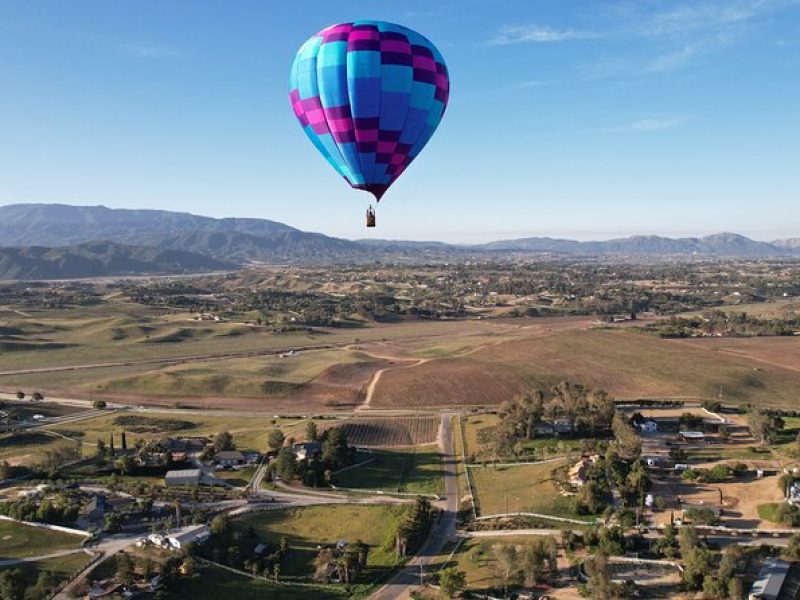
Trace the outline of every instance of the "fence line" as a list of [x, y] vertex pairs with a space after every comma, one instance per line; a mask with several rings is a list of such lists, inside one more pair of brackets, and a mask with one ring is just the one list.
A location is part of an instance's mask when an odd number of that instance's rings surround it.
[[93, 534], [87, 531], [79, 529], [70, 528], [52, 524], [37, 522], [26, 521], [12, 518], [4, 515], [0, 515], [0, 520], [19, 523], [27, 526], [51, 530], [75, 535], [79, 535], [87, 537], [92, 537]]
[[466, 442], [464, 430], [464, 424], [461, 415], [458, 415], [459, 431], [461, 440], [462, 462], [464, 466], [464, 472], [467, 483], [468, 492], [471, 499], [473, 520], [478, 518], [477, 512], [476, 501], [477, 499], [472, 484], [466, 459]]
[[552, 515], [528, 512], [512, 512], [510, 513], [501, 513], [477, 517], [476, 520], [480, 521], [501, 518], [513, 517], [517, 516], [524, 517], [531, 517], [582, 525], [594, 525], [599, 521], [593, 518], [592, 520], [582, 520], [565, 517], [560, 517]]

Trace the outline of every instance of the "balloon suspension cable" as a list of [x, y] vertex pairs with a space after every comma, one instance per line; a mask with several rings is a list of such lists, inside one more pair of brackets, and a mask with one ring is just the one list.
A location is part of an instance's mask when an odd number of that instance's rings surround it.
[[376, 223], [375, 212], [371, 205], [367, 208], [366, 217], [366, 226], [369, 228], [375, 227]]

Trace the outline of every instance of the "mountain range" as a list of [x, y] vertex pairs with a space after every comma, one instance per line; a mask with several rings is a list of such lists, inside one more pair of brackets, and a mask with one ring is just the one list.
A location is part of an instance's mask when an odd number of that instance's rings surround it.
[[370, 262], [374, 260], [419, 262], [471, 257], [484, 258], [508, 255], [555, 256], [697, 257], [800, 258], [800, 237], [763, 243], [731, 232], [702, 237], [672, 238], [656, 236], [637, 236], [601, 241], [587, 241], [542, 237], [532, 237], [471, 245], [376, 239], [348, 240], [300, 230], [278, 222], [264, 219], [227, 218], [219, 219], [172, 211], [111, 209], [103, 206], [75, 206], [59, 204], [14, 204], [0, 207], [0, 279], [54, 279], [117, 275], [162, 273], [167, 274], [227, 270], [255, 263], [284, 264], [317, 264]]

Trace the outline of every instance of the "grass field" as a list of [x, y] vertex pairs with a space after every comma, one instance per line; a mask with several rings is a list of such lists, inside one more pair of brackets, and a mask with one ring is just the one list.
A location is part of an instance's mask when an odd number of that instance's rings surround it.
[[665, 340], [628, 330], [594, 329], [555, 331], [546, 335], [490, 346], [460, 357], [430, 361], [409, 369], [395, 369], [384, 372], [375, 390], [372, 401], [373, 406], [489, 405], [498, 404], [533, 386], [549, 386], [562, 379], [581, 382], [621, 398], [696, 398], [716, 396], [721, 389], [728, 401], [752, 401], [755, 405], [796, 406], [798, 402], [796, 390], [800, 387], [800, 372], [742, 357], [709, 350], [676, 340]]
[[358, 452], [358, 462], [372, 460], [367, 464], [350, 469], [335, 476], [336, 485], [345, 488], [380, 490], [394, 492], [429, 494], [439, 494], [444, 492], [441, 459], [436, 448], [429, 446], [388, 451]]
[[0, 434], [0, 460], [6, 460], [13, 465], [27, 465], [34, 464], [40, 461], [46, 451], [51, 451], [63, 447], [70, 446], [71, 442], [62, 438], [49, 436], [45, 433], [40, 431], [23, 431], [6, 434]]
[[[493, 457], [491, 444], [481, 443], [480, 438], [481, 432], [490, 432], [500, 421], [499, 415], [494, 414], [466, 415], [464, 422], [466, 453], [468, 460], [473, 456], [477, 459], [488, 458], [502, 458], [504, 457]], [[535, 453], [538, 458], [544, 459], [567, 454], [572, 451], [580, 450], [583, 444], [583, 439], [556, 438], [552, 437], [540, 437], [520, 443], [520, 451], [527, 453]]]
[[244, 532], [251, 525], [258, 538], [278, 543], [282, 536], [286, 536], [292, 550], [287, 564], [283, 564], [282, 573], [291, 580], [309, 582], [313, 573], [312, 559], [317, 555], [319, 544], [334, 544], [343, 538], [353, 542], [359, 539], [370, 546], [367, 567], [360, 580], [371, 582], [382, 580], [399, 562], [394, 553], [391, 536], [397, 521], [409, 508], [404, 506], [368, 505], [346, 505], [342, 506], [322, 506], [270, 511], [251, 514], [235, 520], [232, 524]]
[[[237, 448], [243, 450], [264, 450], [266, 446], [266, 436], [268, 431], [277, 426], [281, 428], [287, 436], [302, 437], [306, 421], [301, 419], [276, 419], [271, 416], [226, 415], [183, 413], [175, 411], [138, 413], [115, 412], [75, 424], [56, 425], [48, 428], [55, 432], [73, 430], [79, 427], [84, 434], [81, 440], [85, 442], [84, 452], [90, 454], [94, 452], [93, 444], [100, 440], [107, 442], [112, 431], [117, 437], [126, 429], [129, 443], [137, 439], [150, 440], [160, 439], [167, 435], [179, 436], [209, 436], [228, 429], [232, 434]], [[123, 419], [134, 418], [137, 425], [125, 425]], [[170, 422], [176, 424], [174, 428], [166, 425]]]
[[80, 547], [80, 542], [84, 539], [83, 536], [75, 535], [33, 527], [10, 521], [0, 520], [0, 558], [26, 558], [44, 555], [61, 550]]
[[255, 579], [243, 575], [239, 576], [221, 568], [210, 566], [201, 568], [197, 574], [180, 580], [180, 584], [165, 596], [166, 600], [216, 600], [222, 598], [241, 600], [262, 600], [266, 598], [273, 600], [343, 600], [350, 597], [344, 590], [335, 586], [320, 587], [307, 585], [276, 585], [261, 579]]
[[574, 517], [569, 498], [560, 495], [554, 474], [555, 470], [566, 465], [566, 461], [537, 465], [525, 465], [510, 467], [474, 467], [469, 469], [475, 491], [479, 514], [483, 516], [509, 512], [533, 512], [555, 516]]
[[[468, 591], [486, 591], [494, 589], [502, 593], [502, 581], [497, 575], [493, 566], [494, 560], [491, 553], [491, 547], [495, 544], [514, 544], [520, 550], [532, 542], [530, 537], [508, 536], [510, 537], [484, 538], [474, 538], [468, 539], [460, 546], [447, 565], [465, 572]], [[447, 556], [440, 556], [437, 564], [444, 566]]]
[[778, 503], [766, 503], [758, 506], [757, 509], [758, 516], [762, 519], [773, 522], [778, 522], [776, 516], [776, 512], [779, 505]]
[[58, 585], [63, 581], [69, 579], [89, 564], [91, 557], [85, 553], [79, 552], [59, 557], [38, 561], [23, 563], [9, 567], [0, 567], [0, 572], [6, 569], [19, 571], [26, 585], [33, 586], [36, 582], [40, 573], [48, 573], [52, 575], [54, 583]]
[[313, 330], [277, 333], [236, 323], [195, 322], [191, 313], [170, 311], [117, 299], [95, 306], [52, 309], [28, 309], [24, 314], [14, 313], [4, 320], [4, 329], [14, 332], [14, 350], [4, 353], [3, 371], [28, 367], [32, 364], [42, 367], [97, 363], [99, 359], [121, 361], [254, 351], [265, 351], [323, 345], [343, 345], [355, 343], [356, 338], [362, 343], [430, 337], [492, 333], [497, 325], [479, 321], [450, 322], [444, 321], [409, 321], [398, 325], [373, 323], [361, 328], [321, 328]]
[[237, 470], [219, 470], [214, 472], [214, 476], [227, 482], [232, 485], [242, 487], [248, 484], [252, 478], [255, 472], [255, 467], [247, 467]]

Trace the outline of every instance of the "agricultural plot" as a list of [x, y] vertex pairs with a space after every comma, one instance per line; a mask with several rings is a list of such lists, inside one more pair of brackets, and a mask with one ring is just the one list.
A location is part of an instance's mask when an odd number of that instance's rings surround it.
[[403, 450], [364, 452], [358, 452], [357, 461], [366, 463], [343, 471], [335, 476], [336, 485], [342, 488], [425, 494], [443, 494], [444, 485], [442, 471], [441, 457], [435, 449], [409, 448]]
[[531, 512], [562, 517], [575, 517], [570, 497], [562, 496], [557, 481], [556, 470], [567, 465], [565, 460], [537, 465], [524, 465], [509, 467], [474, 467], [470, 469], [478, 512], [482, 516], [512, 512]]
[[212, 566], [201, 566], [198, 572], [189, 577], [182, 578], [179, 586], [175, 586], [163, 597], [167, 600], [216, 600], [220, 598], [227, 598], [241, 600], [262, 600], [266, 598], [273, 600], [343, 600], [353, 597], [342, 589], [332, 586], [320, 587], [307, 585], [299, 586], [272, 583], [260, 578], [253, 578], [242, 575], [237, 575], [221, 568]]
[[40, 556], [67, 549], [79, 549], [83, 536], [76, 535], [34, 527], [11, 521], [0, 520], [0, 558], [26, 558]]
[[59, 557], [37, 561], [21, 563], [7, 567], [0, 567], [0, 574], [4, 570], [15, 570], [19, 571], [26, 586], [35, 586], [40, 573], [49, 573], [52, 577], [52, 583], [56, 586], [69, 579], [86, 567], [91, 560], [90, 556], [83, 552], [77, 552]]
[[318, 546], [326, 544], [334, 545], [340, 540], [345, 539], [353, 542], [359, 539], [370, 546], [368, 561], [363, 580], [373, 582], [383, 579], [399, 561], [394, 552], [391, 537], [392, 530], [409, 508], [404, 506], [368, 505], [347, 505], [343, 506], [321, 506], [269, 511], [250, 514], [232, 522], [233, 527], [242, 532], [243, 539], [247, 540], [246, 533], [252, 527], [258, 539], [278, 543], [281, 537], [287, 537], [291, 550], [288, 561], [282, 567], [281, 573], [284, 580], [300, 582], [311, 582], [314, 570], [312, 562], [318, 551]]
[[[491, 442], [493, 431], [501, 421], [497, 414], [479, 414], [464, 417], [465, 454], [470, 461], [487, 460], [501, 460], [505, 457], [495, 455], [493, 446]], [[535, 460], [544, 460], [580, 451], [584, 443], [583, 438], [549, 437], [541, 437], [519, 442], [517, 449], [522, 455], [531, 457]]]
[[434, 398], [437, 405], [483, 406], [496, 405], [535, 386], [550, 386], [560, 380], [579, 381], [595, 389], [603, 389], [618, 398], [697, 398], [714, 397], [722, 390], [727, 401], [749, 401], [754, 404], [791, 407], [797, 405], [796, 391], [800, 385], [800, 372], [741, 356], [714, 352], [675, 340], [664, 340], [629, 330], [607, 329], [576, 330], [566, 329], [489, 346], [459, 357], [430, 360], [413, 368], [413, 377], [409, 377], [409, 369], [391, 369], [384, 372], [374, 391], [372, 405], [378, 407], [414, 406], [430, 407]]
[[752, 360], [756, 369], [763, 365], [783, 368], [795, 371], [800, 371], [800, 336], [786, 337], [775, 337], [723, 338], [700, 338], [680, 341], [695, 348], [702, 349], [710, 352], [730, 355]]
[[437, 439], [440, 422], [440, 418], [435, 415], [418, 417], [376, 418], [354, 418], [339, 426], [345, 430], [349, 444], [365, 447], [392, 447], [424, 445], [434, 443]]
[[28, 465], [37, 463], [47, 451], [52, 451], [74, 443], [64, 438], [49, 435], [41, 430], [30, 430], [4, 434], [0, 434], [0, 460], [8, 461], [12, 465]]
[[[449, 555], [441, 555], [435, 559], [434, 564], [441, 567], [448, 566], [466, 572], [466, 589], [471, 592], [481, 592], [494, 591], [493, 597], [502, 597], [502, 580], [499, 575], [491, 549], [494, 544], [514, 544], [520, 553], [525, 547], [531, 543], [531, 537], [519, 536], [504, 536], [500, 537], [469, 538], [460, 546], [449, 562], [445, 563]], [[566, 577], [568, 571], [568, 564], [562, 555], [559, 559], [559, 568]], [[575, 598], [581, 597], [576, 594]]]
[[[112, 433], [118, 438], [122, 431], [126, 431], [130, 444], [139, 439], [147, 441], [160, 439], [168, 435], [177, 436], [210, 436], [225, 430], [231, 432], [238, 449], [245, 450], [263, 450], [266, 445], [266, 436], [268, 431], [275, 427], [281, 428], [286, 435], [298, 437], [305, 427], [305, 419], [281, 419], [270, 416], [247, 415], [205, 414], [173, 412], [151, 412], [145, 413], [124, 413], [116, 412], [79, 422], [82, 435], [79, 439], [84, 443], [84, 454], [92, 454], [98, 439], [107, 443]], [[76, 424], [55, 425], [47, 429], [60, 433], [77, 429]]]

